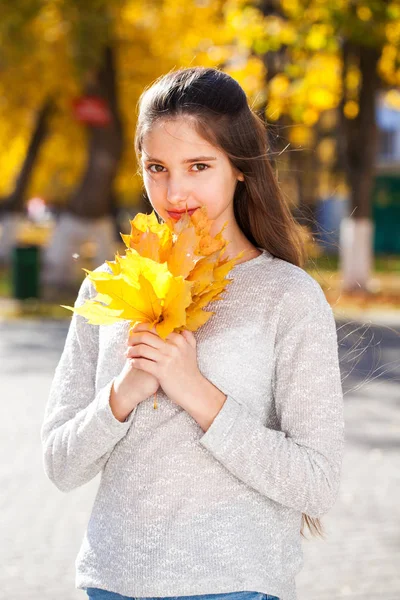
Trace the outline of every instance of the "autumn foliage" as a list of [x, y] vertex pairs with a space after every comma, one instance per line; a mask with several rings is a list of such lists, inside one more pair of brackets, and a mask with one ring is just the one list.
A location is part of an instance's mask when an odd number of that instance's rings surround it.
[[130, 332], [137, 323], [149, 323], [164, 341], [171, 332], [194, 331], [207, 322], [214, 312], [203, 310], [210, 302], [220, 300], [226, 287], [232, 280], [225, 277], [243, 254], [243, 251], [231, 259], [222, 258], [228, 243], [222, 235], [225, 225], [217, 235], [212, 236], [210, 232], [213, 220], [208, 219], [206, 207], [202, 206], [191, 215], [186, 212], [176, 223], [171, 219], [159, 224], [154, 211], [149, 215], [140, 213], [132, 220], [130, 235], [121, 235], [127, 248], [124, 255], [117, 254], [114, 261], [106, 261], [112, 272], [85, 270], [98, 293], [95, 298], [87, 301], [80, 307], [63, 306], [88, 319], [89, 324], [105, 325], [124, 320], [131, 321]]

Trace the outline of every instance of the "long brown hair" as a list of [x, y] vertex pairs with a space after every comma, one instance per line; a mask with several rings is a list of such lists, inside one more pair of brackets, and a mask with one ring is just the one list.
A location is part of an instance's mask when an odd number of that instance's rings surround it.
[[[264, 122], [249, 106], [244, 90], [233, 78], [218, 69], [203, 67], [191, 67], [172, 71], [160, 77], [142, 93], [139, 102], [139, 111], [135, 139], [135, 150], [139, 166], [144, 135], [150, 130], [156, 121], [183, 116], [188, 117], [196, 132], [210, 143], [225, 152], [234, 167], [243, 173], [244, 181], [238, 181], [234, 195], [234, 216], [241, 230], [253, 245], [265, 249], [274, 256], [300, 267], [304, 266], [307, 256], [306, 249], [301, 227], [295, 220], [278, 184], [269, 159], [268, 136]], [[312, 535], [324, 536], [320, 520], [302, 514], [301, 535], [306, 523]]]

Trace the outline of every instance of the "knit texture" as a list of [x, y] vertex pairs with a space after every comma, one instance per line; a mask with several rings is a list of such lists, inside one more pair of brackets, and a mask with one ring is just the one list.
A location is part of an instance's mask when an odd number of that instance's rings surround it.
[[[344, 442], [343, 398], [334, 315], [319, 284], [306, 271], [264, 251], [259, 256], [235, 266], [227, 276], [232, 279], [222, 299], [205, 307], [216, 312], [196, 333], [198, 365], [202, 374], [227, 395], [227, 399], [206, 433], [186, 411], [169, 399], [159, 388], [157, 409], [153, 409], [153, 396], [140, 403], [124, 422], [117, 421], [108, 405], [112, 382], [124, 366], [130, 322], [104, 326], [89, 325], [84, 317], [73, 314], [64, 348], [53, 379], [41, 431], [45, 472], [58, 489], [67, 492], [88, 482], [101, 471], [101, 481], [76, 562], [76, 588], [97, 587], [133, 597], [166, 597], [253, 591], [277, 596], [282, 600], [296, 600], [295, 577], [303, 565], [300, 530], [302, 513], [319, 518], [334, 505], [339, 491]], [[87, 277], [82, 283], [75, 307], [97, 293]], [[96, 270], [110, 270], [106, 263]]]

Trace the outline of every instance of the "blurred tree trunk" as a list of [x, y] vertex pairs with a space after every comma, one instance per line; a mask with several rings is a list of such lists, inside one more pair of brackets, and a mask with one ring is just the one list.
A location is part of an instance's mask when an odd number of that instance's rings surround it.
[[93, 248], [93, 268], [100, 265], [106, 260], [113, 260], [116, 248], [115, 214], [116, 204], [114, 185], [123, 149], [123, 128], [118, 105], [117, 80], [113, 49], [108, 45], [104, 51], [102, 65], [92, 76], [85, 91], [86, 95], [99, 97], [105, 100], [111, 116], [110, 122], [104, 126], [88, 126], [89, 135], [88, 142], [88, 159], [85, 171], [79, 185], [71, 197], [66, 210], [60, 217], [50, 244], [46, 252], [46, 265], [42, 280], [45, 287], [46, 298], [53, 298], [55, 291], [76, 290], [82, 279], [82, 266], [89, 266], [81, 259], [83, 244], [90, 242]]
[[345, 101], [345, 93], [342, 102], [341, 115], [346, 157], [346, 164], [350, 189], [350, 215], [342, 221], [341, 228], [340, 258], [343, 275], [343, 291], [369, 290], [369, 280], [373, 262], [373, 237], [374, 230], [371, 214], [371, 197], [375, 173], [375, 166], [377, 150], [376, 101], [379, 84], [377, 69], [379, 54], [377, 49], [345, 41], [343, 47], [343, 82], [350, 66], [355, 63], [360, 70], [361, 82], [359, 93], [359, 112], [353, 120], [345, 117], [343, 109]]
[[289, 164], [290, 172], [297, 184], [298, 200], [297, 206], [293, 209], [293, 214], [298, 222], [309, 229], [311, 233], [316, 233], [316, 203], [318, 199], [318, 184], [319, 166], [314, 148], [291, 149], [289, 147]]
[[35, 124], [24, 161], [16, 180], [14, 188], [7, 198], [0, 203], [0, 213], [11, 212], [23, 212], [23, 207], [26, 191], [38, 157], [39, 151], [48, 133], [48, 120], [53, 106], [51, 100], [47, 100], [37, 114]]
[[123, 149], [123, 129], [117, 101], [117, 85], [113, 49], [107, 46], [104, 52], [102, 65], [91, 81], [87, 84], [86, 94], [103, 98], [107, 104], [112, 117], [109, 125], [101, 127], [89, 125], [88, 161], [83, 177], [78, 187], [68, 203], [68, 211], [77, 216], [87, 218], [98, 218], [111, 215], [112, 209], [112, 201], [113, 187]]
[[17, 226], [24, 209], [24, 202], [33, 171], [38, 159], [40, 149], [48, 133], [48, 124], [49, 118], [53, 109], [53, 104], [51, 100], [47, 99], [38, 112], [32, 134], [21, 169], [16, 179], [14, 188], [8, 196], [0, 202], [0, 215], [2, 227], [2, 234], [0, 240], [0, 263], [9, 263], [11, 250], [15, 246]]

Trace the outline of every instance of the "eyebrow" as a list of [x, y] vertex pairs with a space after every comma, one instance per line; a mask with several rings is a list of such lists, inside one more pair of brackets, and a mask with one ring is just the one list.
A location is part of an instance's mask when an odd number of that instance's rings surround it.
[[[186, 159], [182, 161], [182, 164], [192, 163], [193, 162], [208, 161], [217, 160], [217, 158], [216, 157], [204, 156], [198, 156], [200, 157], [189, 158], [191, 159]], [[152, 157], [148, 157], [144, 160], [146, 160], [146, 162], [151, 162], [162, 163], [163, 161], [159, 159]]]

